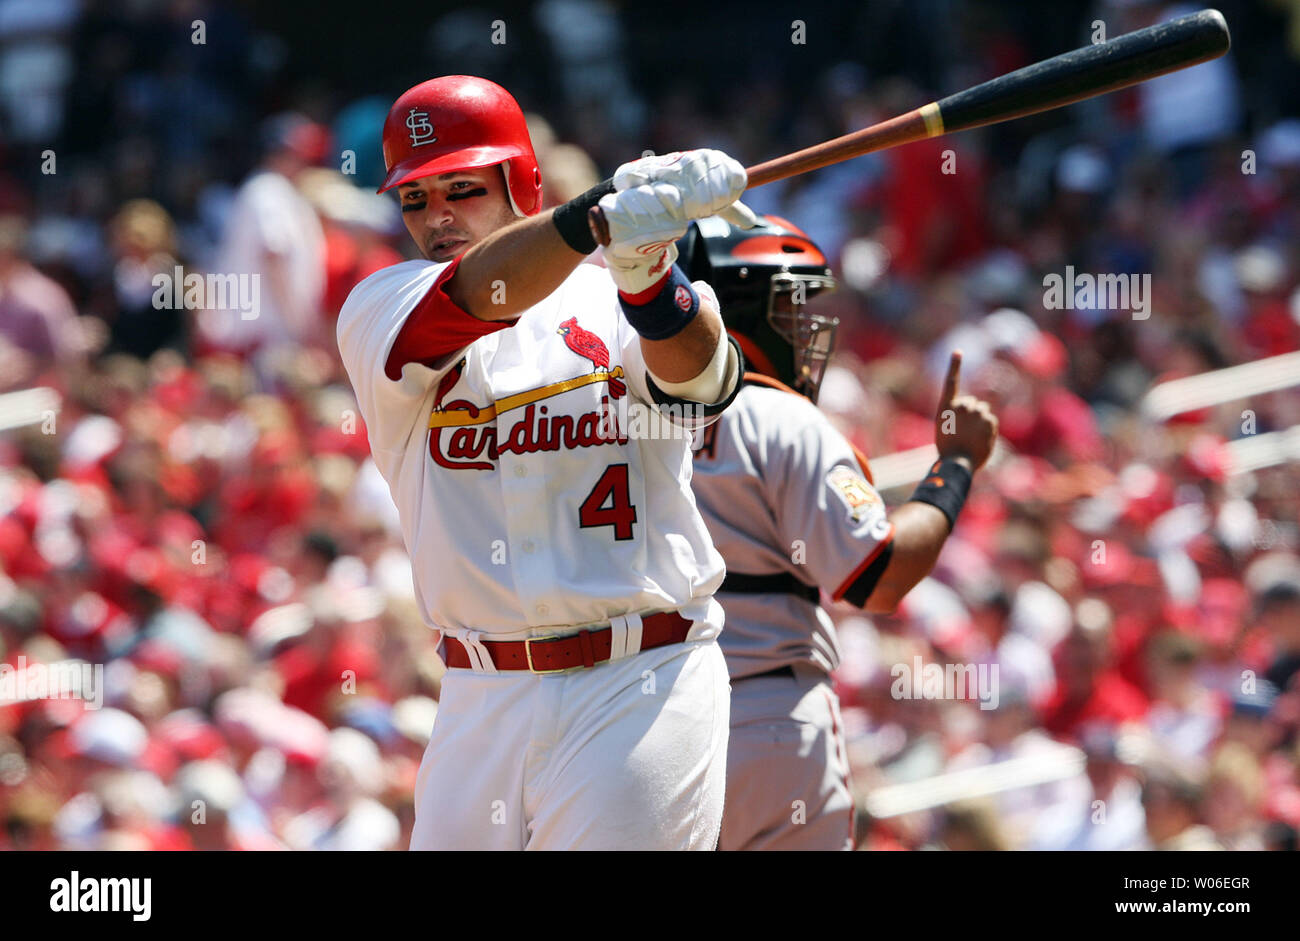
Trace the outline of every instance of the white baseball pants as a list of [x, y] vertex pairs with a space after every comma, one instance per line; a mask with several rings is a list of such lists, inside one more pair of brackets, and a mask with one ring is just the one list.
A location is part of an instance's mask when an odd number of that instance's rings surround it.
[[715, 640], [671, 644], [575, 672], [541, 676], [515, 671], [494, 674], [452, 669], [443, 678], [438, 716], [418, 774], [411, 849], [490, 850], [550, 849], [715, 850], [723, 808], [730, 693], [725, 661]]

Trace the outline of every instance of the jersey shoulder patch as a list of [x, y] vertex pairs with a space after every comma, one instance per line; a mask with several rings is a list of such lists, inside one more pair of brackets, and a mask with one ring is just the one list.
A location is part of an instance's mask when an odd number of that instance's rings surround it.
[[862, 522], [873, 509], [881, 504], [881, 498], [860, 474], [845, 465], [837, 465], [828, 472], [825, 479], [828, 486], [844, 505], [849, 519], [855, 523]]

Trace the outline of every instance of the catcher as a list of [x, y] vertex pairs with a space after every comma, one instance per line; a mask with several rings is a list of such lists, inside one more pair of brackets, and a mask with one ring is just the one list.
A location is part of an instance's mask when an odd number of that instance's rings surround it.
[[842, 724], [829, 675], [839, 663], [838, 642], [830, 619], [819, 603], [821, 591], [871, 612], [892, 612], [908, 591], [931, 571], [967, 495], [973, 474], [986, 462], [996, 438], [997, 422], [985, 402], [957, 394], [960, 352], [952, 356], [935, 423], [939, 459], [909, 501], [887, 515], [864, 458], [814, 405], [839, 322], [809, 311], [806, 301], [836, 286], [824, 255], [806, 234], [785, 220], [768, 215], [758, 227], [743, 230], [715, 217], [694, 222], [679, 244], [681, 266], [691, 280], [708, 281], [716, 293], [727, 330], [739, 343], [751, 368], [730, 410], [697, 436], [692, 486], [699, 509], [728, 570], [717, 596], [727, 616], [720, 640], [732, 683], [731, 725], [720, 849], [841, 850], [853, 846], [854, 810]]

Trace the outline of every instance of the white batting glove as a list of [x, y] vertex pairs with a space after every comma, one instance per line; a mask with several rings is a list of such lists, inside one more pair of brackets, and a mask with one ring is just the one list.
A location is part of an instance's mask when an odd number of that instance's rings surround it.
[[681, 193], [676, 187], [664, 182], [639, 186], [603, 196], [599, 202], [608, 226], [610, 244], [622, 246], [625, 254], [630, 246], [635, 248], [643, 255], [651, 255], [666, 244], [674, 242], [684, 235], [691, 220], [684, 207]]
[[621, 165], [612, 178], [617, 192], [655, 183], [666, 183], [676, 187], [681, 194], [683, 207], [689, 219], [699, 219], [716, 214], [741, 227], [748, 228], [758, 224], [757, 216], [739, 200], [747, 185], [747, 173], [741, 164], [721, 151], [710, 149], [699, 149], [644, 158]]
[[636, 246], [612, 243], [604, 249], [605, 263], [616, 286], [622, 292], [629, 295], [639, 295], [663, 280], [679, 255], [676, 242], [669, 242], [666, 246], [648, 256], [639, 254]]
[[607, 267], [620, 290], [629, 294], [640, 294], [663, 277], [677, 257], [676, 241], [684, 235], [690, 222], [684, 211], [680, 192], [672, 184], [656, 183], [652, 185], [641, 185], [601, 197], [600, 204], [609, 227], [610, 241], [604, 252]]

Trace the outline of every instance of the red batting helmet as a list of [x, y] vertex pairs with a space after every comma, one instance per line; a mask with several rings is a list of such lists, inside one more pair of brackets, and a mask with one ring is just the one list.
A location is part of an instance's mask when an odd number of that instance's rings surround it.
[[542, 188], [540, 172], [522, 112], [517, 102], [504, 88], [488, 80], [470, 76], [444, 76], [415, 85], [400, 96], [390, 110], [384, 126], [383, 147], [387, 176], [378, 192], [430, 175], [503, 164], [509, 198], [517, 215], [534, 215], [542, 208]]

